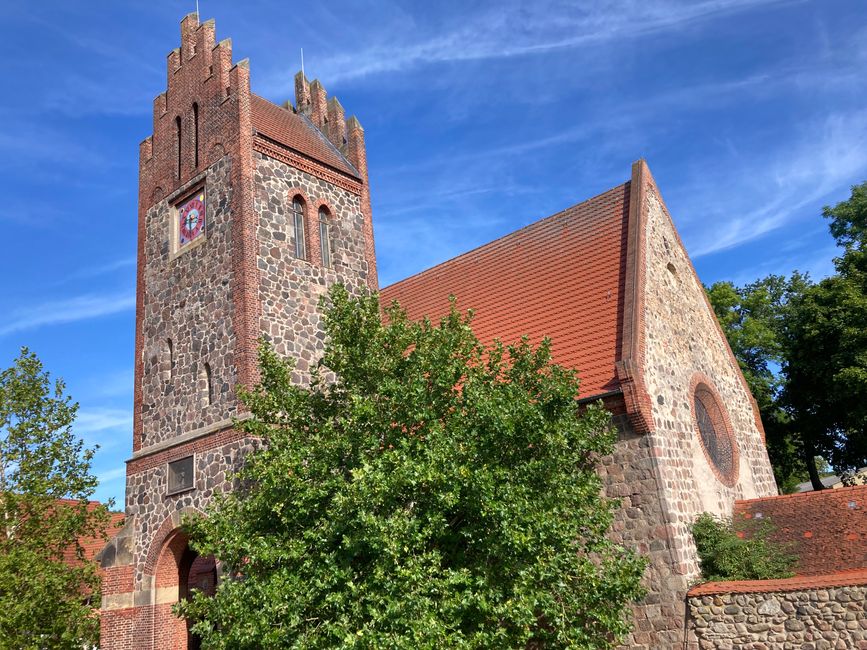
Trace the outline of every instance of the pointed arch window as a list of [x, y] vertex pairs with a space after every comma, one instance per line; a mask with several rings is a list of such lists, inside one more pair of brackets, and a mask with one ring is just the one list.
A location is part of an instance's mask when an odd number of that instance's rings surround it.
[[198, 169], [199, 163], [199, 107], [197, 103], [193, 103], [192, 107], [193, 111], [194, 143], [194, 167]]
[[179, 180], [181, 176], [182, 158], [182, 126], [181, 117], [177, 116], [175, 121], [176, 133], [177, 163], [177, 167], [176, 172]]
[[199, 374], [199, 386], [201, 406], [204, 407], [209, 406], [213, 403], [214, 399], [213, 380], [211, 367], [208, 363], [204, 363], [202, 369]]
[[321, 253], [321, 259], [323, 267], [332, 268], [332, 253], [331, 238], [329, 218], [329, 213], [326, 207], [322, 206], [318, 210], [319, 224], [319, 234]]
[[292, 202], [292, 216], [294, 232], [294, 239], [295, 257], [301, 259], [306, 259], [305, 231], [304, 214], [304, 205], [300, 196], [295, 196]]
[[174, 372], [174, 354], [173, 343], [171, 339], [167, 338], [163, 343], [160, 353], [159, 366], [161, 378], [165, 383], [172, 379]]

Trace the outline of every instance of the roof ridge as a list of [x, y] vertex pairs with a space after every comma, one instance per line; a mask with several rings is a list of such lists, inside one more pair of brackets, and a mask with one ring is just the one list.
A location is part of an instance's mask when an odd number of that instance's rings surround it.
[[773, 495], [748, 499], [739, 499], [735, 501], [735, 505], [744, 505], [764, 501], [792, 499], [799, 498], [804, 499], [843, 494], [853, 491], [864, 490], [867, 494], [867, 485], [857, 485], [853, 486], [847, 486], [840, 488], [826, 488], [822, 490], [818, 490], [789, 494]]
[[436, 264], [390, 284], [385, 287], [380, 288], [379, 293], [402, 284], [417, 277], [433, 271], [438, 268], [475, 253], [483, 249], [499, 244], [512, 237], [516, 236], [525, 231], [557, 218], [567, 212], [589, 203], [630, 184], [630, 179], [622, 183], [614, 186], [584, 200], [567, 207], [552, 214], [538, 219], [515, 230], [509, 232]]

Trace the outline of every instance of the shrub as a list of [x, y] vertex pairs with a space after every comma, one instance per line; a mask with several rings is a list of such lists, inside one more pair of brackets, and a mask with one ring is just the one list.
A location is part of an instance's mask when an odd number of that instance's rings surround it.
[[697, 547], [703, 579], [709, 581], [777, 579], [791, 577], [797, 558], [791, 552], [790, 545], [775, 542], [769, 538], [775, 527], [767, 520], [718, 518], [709, 513], [702, 513], [693, 524], [691, 530]]

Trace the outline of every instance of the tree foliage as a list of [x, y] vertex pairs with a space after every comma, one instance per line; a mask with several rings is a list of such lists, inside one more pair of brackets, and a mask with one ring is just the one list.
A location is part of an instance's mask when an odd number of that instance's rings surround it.
[[691, 528], [700, 562], [702, 578], [707, 581], [762, 580], [792, 577], [797, 559], [787, 545], [774, 542], [769, 538], [774, 530], [772, 523], [766, 520], [717, 518], [709, 513], [704, 513], [696, 519]]
[[97, 485], [97, 479], [89, 472], [94, 449], [87, 449], [71, 430], [78, 406], [65, 396], [63, 381], [52, 382], [37, 356], [24, 348], [12, 366], [0, 373], [0, 558], [0, 649], [81, 648], [98, 642], [98, 619], [88, 600], [98, 596], [99, 582], [94, 563], [85, 561], [79, 539], [98, 537], [107, 525], [108, 515], [106, 507], [88, 505], [88, 500]]
[[812, 285], [807, 277], [796, 272], [789, 278], [773, 275], [739, 288], [728, 282], [717, 282], [707, 289], [711, 304], [759, 408], [765, 429], [768, 451], [778, 485], [783, 492], [791, 492], [808, 474], [802, 446], [798, 437], [793, 431], [793, 422], [789, 412], [780, 404], [780, 394], [785, 382], [785, 376], [779, 372], [787, 356], [782, 333], [791, 305]]
[[601, 496], [602, 484], [594, 468], [597, 458], [612, 451], [614, 440], [608, 414], [599, 406], [578, 409], [576, 373], [551, 364], [549, 344], [482, 347], [469, 328], [469, 319], [454, 310], [438, 324], [411, 322], [395, 304], [383, 319], [376, 297], [350, 298], [343, 287], [335, 287], [325, 313], [326, 349], [309, 391], [291, 383], [291, 365], [265, 346], [260, 350], [261, 384], [241, 396], [253, 417], [238, 425], [268, 443], [252, 454], [238, 477], [241, 488], [217, 499], [206, 517], [189, 522], [193, 547], [200, 553], [217, 555], [230, 578], [222, 581], [212, 599], [200, 594], [178, 606], [209, 648], [524, 648], [531, 642], [550, 648], [605, 648], [627, 630], [627, 605], [640, 595], [644, 560], [606, 539], [616, 504]]
[[820, 281], [795, 302], [786, 319], [783, 334], [785, 353], [783, 369], [787, 379], [781, 400], [797, 422], [809, 454], [811, 448], [826, 458], [839, 473], [850, 472], [867, 464], [867, 194], [867, 193], [867, 183], [853, 187], [851, 197], [832, 208], [826, 207], [823, 214], [830, 220], [830, 231], [844, 251], [835, 261], [837, 273]]
[[767, 435], [768, 449], [779, 487], [789, 492], [806, 471], [815, 489], [822, 489], [816, 457], [827, 459], [836, 471], [845, 475], [867, 464], [867, 283], [867, 183], [853, 187], [850, 199], [822, 211], [843, 254], [835, 260], [836, 273], [814, 284], [796, 271], [790, 278], [772, 275], [740, 288], [725, 282], [717, 283], [708, 289], [709, 298], [760, 408]]

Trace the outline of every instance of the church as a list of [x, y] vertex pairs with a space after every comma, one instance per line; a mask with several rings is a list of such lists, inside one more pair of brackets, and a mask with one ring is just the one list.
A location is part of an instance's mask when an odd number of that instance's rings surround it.
[[297, 381], [303, 382], [323, 350], [318, 301], [332, 283], [344, 283], [351, 292], [379, 291], [384, 302], [398, 300], [413, 318], [444, 315], [454, 293], [459, 308], [475, 309], [474, 330], [482, 341], [552, 338], [554, 361], [579, 370], [583, 400], [603, 400], [620, 432], [615, 452], [600, 465], [608, 495], [622, 501], [611, 535], [649, 558], [646, 598], [635, 606], [628, 648], [684, 648], [687, 592], [700, 575], [689, 525], [701, 511], [730, 516], [735, 501], [777, 495], [758, 411], [645, 160], [623, 170], [623, 183], [517, 231], [390, 286], [378, 287], [364, 130], [318, 82], [295, 76], [295, 102], [279, 106], [251, 93], [249, 62], [233, 62], [231, 40], [216, 41], [215, 25], [190, 14], [181, 21], [181, 44], [167, 55], [167, 88], [153, 100], [153, 133], [140, 144], [133, 454], [127, 462], [125, 525], [100, 553], [104, 579], [101, 619], [103, 648], [194, 648], [197, 642], [170, 609], [193, 588], [214, 590], [220, 574], [213, 558], [196, 557], [179, 526], [183, 515], [202, 511], [216, 492], [231, 488], [226, 477], [257, 444], [232, 427], [233, 418], [244, 418], [235, 387], [256, 382], [257, 340], [266, 335], [279, 353], [297, 360]]

